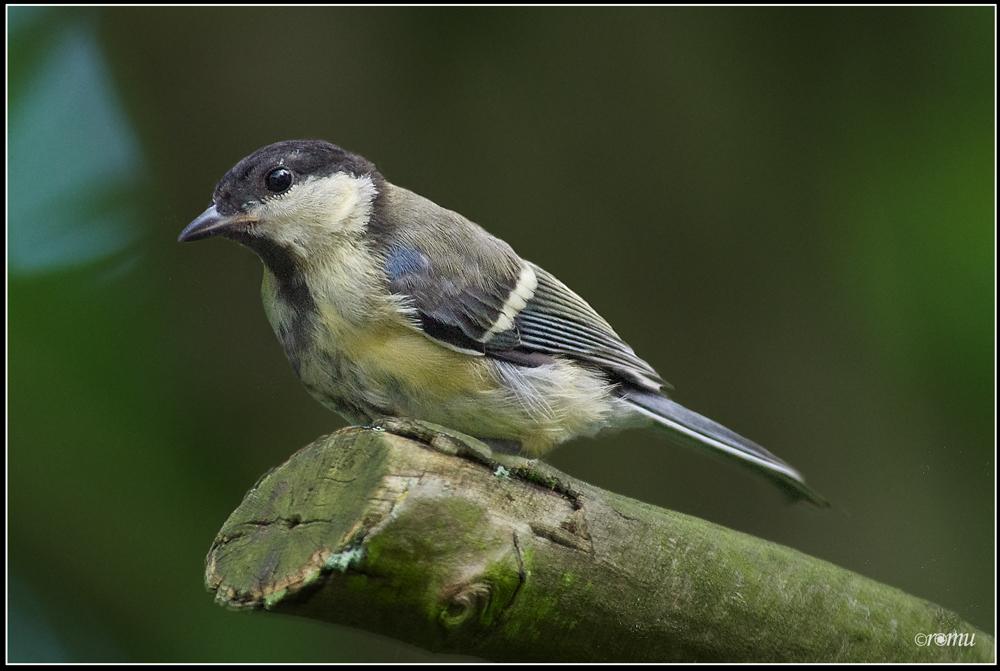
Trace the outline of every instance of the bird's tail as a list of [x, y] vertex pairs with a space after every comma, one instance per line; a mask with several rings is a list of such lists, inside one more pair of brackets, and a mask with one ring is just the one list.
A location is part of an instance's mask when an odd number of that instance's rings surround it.
[[732, 461], [754, 470], [774, 483], [793, 501], [804, 500], [820, 508], [826, 508], [831, 505], [821, 496], [805, 484], [803, 477], [790, 466], [760, 446], [713, 421], [684, 407], [661, 395], [632, 389], [625, 397], [637, 410], [655, 422], [654, 428], [667, 435], [677, 442]]

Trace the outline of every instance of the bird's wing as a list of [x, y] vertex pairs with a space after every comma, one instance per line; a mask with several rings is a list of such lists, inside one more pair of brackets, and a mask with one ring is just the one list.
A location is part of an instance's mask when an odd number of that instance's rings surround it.
[[598, 367], [617, 380], [625, 381], [651, 391], [658, 391], [666, 384], [651, 366], [635, 354], [631, 347], [624, 342], [604, 319], [583, 299], [547, 271], [529, 262], [528, 266], [533, 270], [537, 279], [537, 286], [533, 296], [515, 318], [514, 322], [520, 333], [520, 347], [530, 351], [573, 358], [585, 364]]
[[[513, 320], [534, 292], [534, 273], [515, 255], [499, 247], [486, 259], [464, 246], [443, 251], [406, 245], [393, 245], [384, 252], [384, 264], [390, 292], [403, 298], [404, 311], [411, 317], [411, 324], [433, 339], [450, 348], [472, 354], [485, 355], [489, 347], [504, 349], [517, 343]], [[480, 267], [488, 262], [489, 268]]]
[[[522, 260], [504, 243], [490, 236], [491, 243], [500, 243], [485, 257], [468, 248], [457, 246], [439, 255], [432, 249], [403, 245], [390, 246], [383, 254], [390, 292], [401, 296], [414, 326], [431, 338], [450, 348], [473, 354], [489, 356], [522, 365], [537, 366], [556, 356], [568, 357], [600, 370], [613, 379], [656, 392], [665, 384], [652, 367], [637, 356], [592, 307], [553, 276], [536, 265]], [[457, 257], [467, 266], [461, 270], [453, 264]], [[450, 269], [442, 259], [450, 259]]]

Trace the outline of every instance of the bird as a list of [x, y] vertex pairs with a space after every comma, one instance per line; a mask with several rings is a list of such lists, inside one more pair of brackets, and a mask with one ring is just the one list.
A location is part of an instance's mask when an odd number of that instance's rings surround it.
[[409, 417], [443, 425], [480, 439], [495, 451], [536, 459], [572, 438], [629, 428], [651, 428], [680, 443], [746, 466], [776, 484], [790, 501], [805, 501], [821, 508], [829, 505], [792, 467], [757, 444], [668, 398], [667, 384], [586, 301], [538, 265], [521, 258], [508, 244], [458, 213], [388, 181], [369, 160], [323, 140], [291, 140], [265, 146], [238, 162], [217, 184], [211, 205], [182, 231], [178, 241], [187, 242], [220, 236], [250, 248], [263, 262], [262, 298], [266, 315], [296, 375], [315, 399], [353, 424], [366, 425], [380, 417]]

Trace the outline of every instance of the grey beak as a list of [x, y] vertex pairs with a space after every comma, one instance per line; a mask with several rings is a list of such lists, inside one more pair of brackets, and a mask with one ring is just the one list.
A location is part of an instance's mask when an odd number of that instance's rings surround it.
[[217, 212], [215, 205], [212, 205], [194, 220], [183, 230], [178, 239], [179, 242], [186, 242], [195, 241], [223, 233], [236, 224], [245, 223], [239, 216], [223, 216]]

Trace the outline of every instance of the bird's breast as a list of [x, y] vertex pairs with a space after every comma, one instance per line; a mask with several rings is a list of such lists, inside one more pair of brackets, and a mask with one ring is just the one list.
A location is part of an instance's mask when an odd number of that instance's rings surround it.
[[305, 304], [287, 300], [265, 273], [263, 296], [268, 318], [294, 370], [311, 394], [323, 404], [357, 422], [385, 415], [419, 416], [425, 413], [424, 406], [453, 403], [456, 398], [481, 396], [495, 390], [497, 383], [485, 359], [454, 351], [437, 344], [405, 323], [403, 316], [393, 311], [374, 312], [365, 320], [348, 319], [335, 305], [311, 300]]
[[520, 443], [526, 456], [537, 456], [574, 435], [591, 435], [606, 425], [609, 414], [607, 383], [598, 375], [567, 360], [555, 359], [547, 364], [529, 368], [449, 349], [409, 326], [399, 311], [370, 311], [364, 320], [346, 317], [336, 304], [314, 297], [306, 302], [289, 300], [280, 292], [270, 290], [265, 276], [264, 298], [268, 316], [294, 370], [312, 396], [353, 423], [364, 424], [379, 416], [403, 416], [429, 420], [481, 438], [493, 438]]

